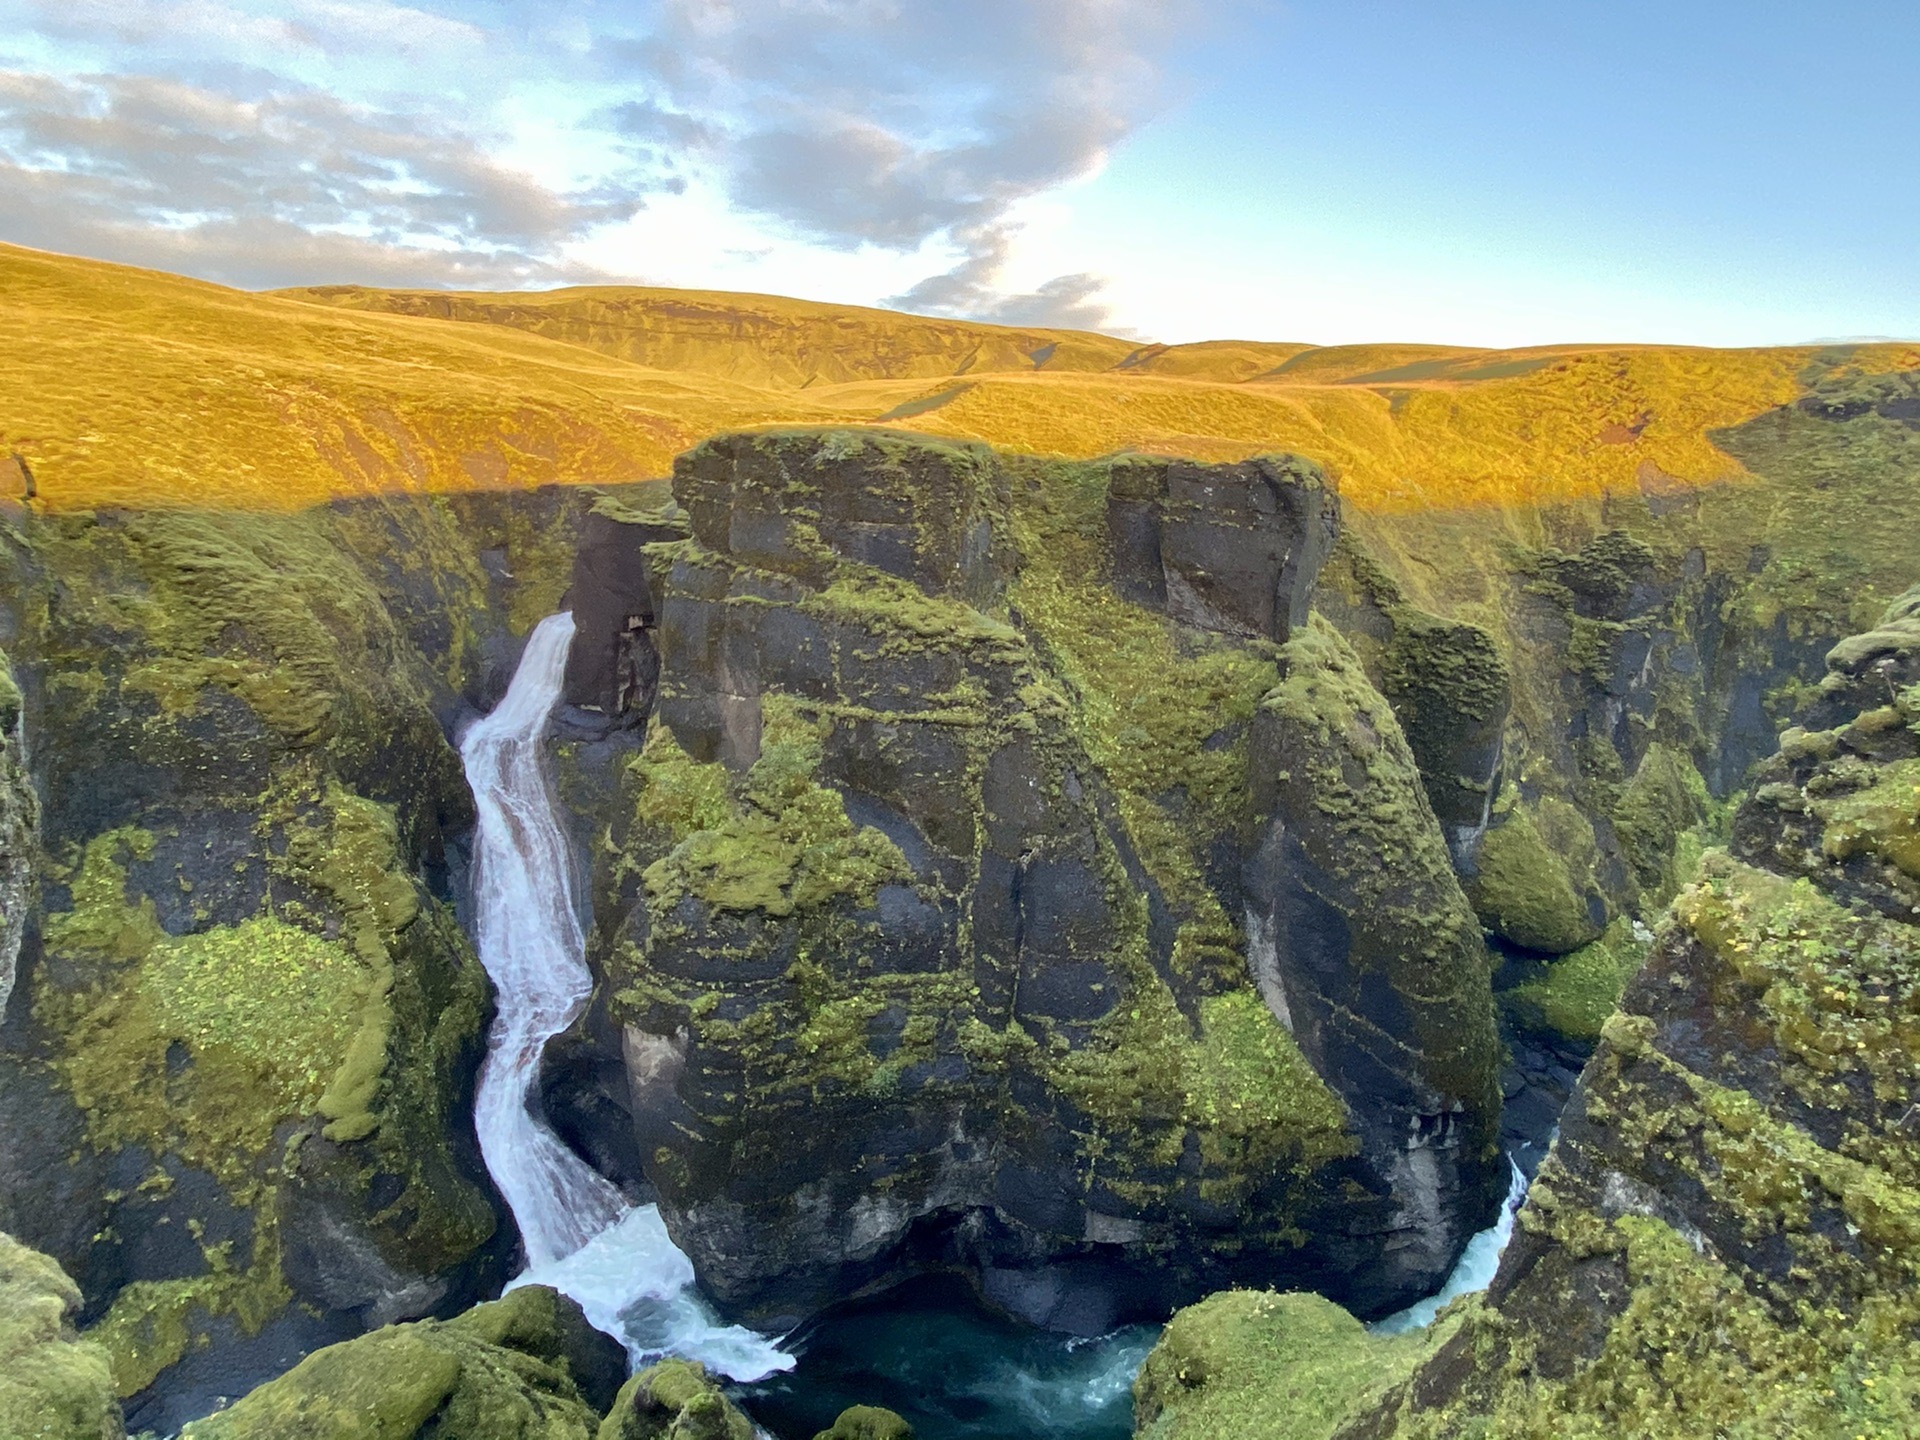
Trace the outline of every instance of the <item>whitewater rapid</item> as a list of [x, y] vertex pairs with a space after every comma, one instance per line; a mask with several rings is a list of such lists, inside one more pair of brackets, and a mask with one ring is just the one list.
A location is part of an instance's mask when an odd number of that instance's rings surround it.
[[1484, 1290], [1489, 1286], [1512, 1234], [1518, 1210], [1525, 1199], [1528, 1181], [1518, 1165], [1509, 1157], [1511, 1173], [1509, 1190], [1495, 1224], [1471, 1237], [1461, 1257], [1440, 1290], [1402, 1311], [1374, 1323], [1368, 1328], [1376, 1334], [1402, 1334], [1429, 1326], [1444, 1307], [1456, 1298]]
[[795, 1360], [765, 1336], [716, 1321], [694, 1287], [693, 1265], [672, 1243], [655, 1205], [634, 1207], [529, 1111], [527, 1101], [546, 1043], [578, 1018], [592, 993], [571, 857], [546, 762], [545, 733], [559, 690], [574, 626], [569, 612], [544, 618], [533, 632], [505, 697], [461, 740], [462, 759], [478, 812], [474, 881], [477, 949], [496, 991], [497, 1011], [476, 1095], [475, 1120], [484, 1161], [520, 1228], [528, 1264], [509, 1285], [548, 1284], [575, 1299], [594, 1326], [622, 1340], [636, 1365], [669, 1353], [696, 1359], [740, 1382], [791, 1369]]

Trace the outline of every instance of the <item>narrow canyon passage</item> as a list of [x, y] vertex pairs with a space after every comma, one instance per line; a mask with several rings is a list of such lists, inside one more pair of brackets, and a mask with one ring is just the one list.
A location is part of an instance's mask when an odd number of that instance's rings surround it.
[[460, 749], [479, 817], [476, 847], [476, 940], [482, 962], [496, 989], [497, 1011], [478, 1085], [474, 1117], [484, 1159], [520, 1230], [529, 1264], [510, 1285], [549, 1284], [572, 1297], [597, 1327], [623, 1341], [636, 1363], [667, 1353], [698, 1359], [735, 1380], [752, 1381], [791, 1367], [793, 1360], [764, 1336], [715, 1322], [693, 1287], [694, 1268], [670, 1240], [655, 1206], [628, 1207], [618, 1190], [564, 1145], [526, 1106], [545, 1045], [579, 1016], [591, 993], [570, 857], [545, 760], [545, 733], [558, 694], [574, 624], [564, 611], [539, 622], [501, 704], [467, 731]]

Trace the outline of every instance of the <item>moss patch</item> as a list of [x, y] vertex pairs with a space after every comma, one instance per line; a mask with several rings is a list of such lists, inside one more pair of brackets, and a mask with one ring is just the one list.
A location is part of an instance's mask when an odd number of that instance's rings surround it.
[[878, 830], [851, 823], [839, 792], [817, 782], [822, 743], [832, 723], [809, 715], [791, 698], [772, 694], [763, 700], [762, 754], [737, 786], [728, 784], [723, 766], [692, 763], [664, 727], [656, 727], [641, 755], [632, 762], [644, 781], [637, 810], [643, 822], [668, 827], [678, 838], [672, 850], [644, 871], [648, 900], [661, 913], [670, 912], [683, 897], [695, 896], [716, 910], [759, 911], [778, 917], [845, 898], [870, 907], [879, 885], [911, 879], [911, 871], [897, 845]]
[[1645, 962], [1651, 941], [1639, 938], [1633, 921], [1617, 919], [1600, 938], [1548, 964], [1542, 976], [1506, 991], [1500, 999], [1526, 1027], [1549, 1029], [1572, 1039], [1596, 1041], [1606, 1020], [1614, 1013], [1625, 987]]
[[81, 1304], [80, 1291], [54, 1260], [0, 1233], [0, 1433], [18, 1440], [116, 1440], [125, 1432], [105, 1347], [76, 1336], [71, 1319]]
[[1147, 1440], [1328, 1440], [1342, 1423], [1401, 1380], [1453, 1333], [1459, 1320], [1452, 1315], [1425, 1332], [1377, 1338], [1342, 1308], [1315, 1295], [1229, 1290], [1176, 1313], [1134, 1382], [1136, 1438]]
[[213, 1173], [236, 1194], [251, 1194], [278, 1124], [314, 1110], [349, 1056], [375, 976], [349, 946], [269, 915], [176, 938], [159, 930], [150, 900], [128, 904], [122, 855], [151, 849], [151, 837], [136, 831], [114, 831], [90, 841], [72, 886], [74, 909], [47, 917], [48, 949], [84, 977], [71, 988], [41, 992], [37, 1011], [65, 1040], [56, 1068], [88, 1117], [89, 1137], [101, 1148], [148, 1143]]
[[595, 1440], [752, 1440], [757, 1431], [749, 1419], [727, 1398], [716, 1381], [699, 1362], [669, 1358], [629, 1378], [599, 1429]]
[[1579, 881], [1588, 872], [1595, 849], [1591, 824], [1573, 805], [1550, 796], [1532, 805], [1516, 802], [1487, 833], [1479, 856], [1477, 873], [1466, 882], [1469, 896], [1486, 927], [1522, 947], [1547, 954], [1566, 954], [1596, 939], [1599, 933], [1587, 894]]
[[447, 1322], [426, 1321], [389, 1327], [315, 1352], [282, 1376], [259, 1387], [226, 1410], [187, 1425], [181, 1440], [459, 1440], [594, 1440], [600, 1420], [583, 1399], [559, 1329], [521, 1322], [528, 1303], [516, 1293]]

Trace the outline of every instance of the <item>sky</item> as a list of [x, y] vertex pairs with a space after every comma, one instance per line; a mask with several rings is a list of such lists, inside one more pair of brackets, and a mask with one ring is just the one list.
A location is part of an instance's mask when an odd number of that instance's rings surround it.
[[764, 292], [1013, 323], [1078, 326], [1170, 343], [1219, 337], [1336, 343], [1399, 340], [1498, 346], [1601, 340], [1746, 345], [1920, 333], [1920, 5], [1873, 0], [1106, 0], [0, 0], [0, 240], [181, 272], [248, 288], [330, 283], [509, 289], [620, 282]]

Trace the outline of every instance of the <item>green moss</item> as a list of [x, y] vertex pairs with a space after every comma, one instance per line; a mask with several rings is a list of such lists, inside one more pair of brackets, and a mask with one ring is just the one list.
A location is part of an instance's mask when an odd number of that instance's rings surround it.
[[[635, 764], [644, 783], [637, 809], [644, 822], [670, 826], [679, 838], [671, 851], [645, 869], [648, 902], [664, 915], [685, 896], [694, 895], [716, 910], [761, 911], [777, 917], [847, 898], [862, 907], [871, 906], [880, 885], [910, 880], [912, 872], [897, 846], [880, 831], [851, 823], [839, 792], [817, 782], [823, 742], [832, 723], [811, 717], [791, 698], [772, 694], [764, 697], [761, 756], [737, 785], [728, 786], [720, 765], [697, 766], [686, 757], [663, 726], [657, 727]], [[663, 793], [653, 795], [656, 773]]]
[[1623, 852], [1633, 870], [1642, 893], [1642, 904], [1649, 912], [1670, 900], [1686, 877], [1676, 873], [1676, 858], [1684, 860], [1679, 842], [1682, 834], [1706, 821], [1714, 810], [1710, 795], [1692, 760], [1672, 745], [1652, 744], [1612, 810], [1612, 820]]
[[1107, 496], [1114, 465], [1029, 466], [1012, 514], [1023, 565], [1010, 595], [1023, 623], [1038, 638], [1071, 699], [1062, 695], [1056, 712], [1112, 786], [1140, 860], [1181, 915], [1175, 954], [1181, 973], [1217, 984], [1244, 972], [1244, 941], [1237, 921], [1223, 910], [1206, 878], [1202, 838], [1235, 828], [1243, 818], [1246, 759], [1244, 733], [1262, 698], [1278, 679], [1272, 646], [1235, 643], [1178, 626], [1166, 617], [1120, 599], [1108, 582]]
[[257, 1388], [228, 1409], [187, 1425], [181, 1440], [410, 1440], [417, 1435], [465, 1440], [595, 1440], [599, 1419], [582, 1399], [560, 1334], [504, 1322], [489, 1313], [499, 1307], [521, 1309], [511, 1297], [446, 1323], [427, 1321], [389, 1327], [313, 1353], [284, 1375]]
[[41, 993], [37, 1011], [63, 1039], [63, 1052], [54, 1065], [85, 1113], [95, 1146], [150, 1145], [212, 1172], [239, 1194], [251, 1193], [277, 1125], [314, 1109], [348, 1055], [375, 977], [350, 947], [268, 915], [175, 938], [159, 930], [149, 898], [128, 905], [122, 851], [151, 852], [151, 838], [116, 830], [91, 841], [72, 884], [74, 909], [47, 917], [48, 949], [85, 978], [80, 985]]
[[1650, 942], [1637, 937], [1633, 921], [1623, 918], [1614, 922], [1600, 938], [1548, 964], [1542, 976], [1504, 993], [1502, 1001], [1527, 1027], [1548, 1029], [1571, 1038], [1590, 1041], [1598, 1039], [1603, 1025], [1616, 1009], [1624, 989], [1646, 960]]
[[1909, 760], [1883, 766], [1871, 785], [1820, 805], [1820, 816], [1824, 824], [1822, 850], [1829, 859], [1840, 863], [1861, 855], [1877, 858], [1911, 878], [1920, 879], [1920, 760]]
[[71, 1318], [81, 1305], [81, 1292], [55, 1261], [0, 1233], [0, 1434], [16, 1440], [117, 1440], [124, 1432], [107, 1352], [101, 1345], [76, 1336]]
[[597, 1440], [752, 1440], [756, 1432], [751, 1422], [726, 1397], [719, 1385], [699, 1362], [669, 1358], [629, 1378], [598, 1430]]
[[[1698, 1002], [1730, 1007], [1743, 1054], [1711, 1059], [1690, 1039], [1687, 1064], [1661, 1049], [1666, 1030], [1647, 1015], [1616, 1013], [1602, 1026], [1603, 1044], [1586, 1076], [1584, 1155], [1569, 1166], [1556, 1150], [1530, 1193], [1521, 1224], [1552, 1242], [1500, 1305], [1474, 1321], [1474, 1344], [1444, 1379], [1438, 1366], [1388, 1408], [1405, 1440], [1480, 1434], [1524, 1440], [1640, 1435], [1725, 1440], [1907, 1436], [1920, 1427], [1920, 1161], [1901, 1129], [1919, 1083], [1920, 938], [1911, 926], [1847, 910], [1807, 881], [1791, 881], [1713, 856], [1700, 883], [1678, 897], [1661, 952], [1676, 987], [1698, 986]], [[1658, 1182], [1669, 1203], [1713, 1239], [1671, 1224], [1663, 1207], [1605, 1199], [1611, 1167]], [[1586, 1333], [1569, 1357], [1562, 1329]], [[1745, 1090], [1730, 1081], [1756, 1072], [1764, 1082]]]
[[13, 673], [10, 660], [4, 651], [0, 651], [0, 731], [12, 732], [18, 724], [22, 702], [22, 696]]
[[1176, 1313], [1134, 1383], [1137, 1438], [1151, 1440], [1328, 1440], [1343, 1423], [1400, 1381], [1452, 1334], [1459, 1321], [1452, 1315], [1427, 1331], [1396, 1337], [1376, 1337], [1343, 1309], [1315, 1295], [1229, 1290]]
[[860, 1405], [843, 1410], [829, 1429], [816, 1434], [813, 1440], [915, 1440], [915, 1431], [907, 1421], [895, 1412], [884, 1408]]
[[1354, 1150], [1343, 1107], [1306, 1060], [1293, 1039], [1258, 996], [1243, 990], [1201, 1001], [1201, 1037], [1187, 1068], [1187, 1120], [1202, 1136], [1203, 1157], [1235, 1174], [1265, 1174], [1290, 1162], [1305, 1169]]
[[1595, 850], [1591, 825], [1575, 807], [1554, 797], [1542, 797], [1536, 804], [1514, 803], [1489, 830], [1482, 845], [1476, 874], [1467, 881], [1467, 891], [1485, 926], [1523, 948], [1549, 954], [1567, 954], [1593, 941], [1600, 932], [1582, 883]]
[[210, 1322], [217, 1317], [230, 1317], [244, 1334], [255, 1335], [282, 1312], [293, 1298], [281, 1272], [277, 1230], [271, 1212], [263, 1206], [257, 1213], [251, 1260], [245, 1269], [236, 1268], [230, 1242], [204, 1249], [208, 1270], [197, 1277], [160, 1281], [137, 1281], [121, 1288], [107, 1312], [86, 1333], [110, 1355], [114, 1387], [121, 1397], [131, 1397], [150, 1387], [163, 1371], [180, 1361], [193, 1346], [207, 1344]]

